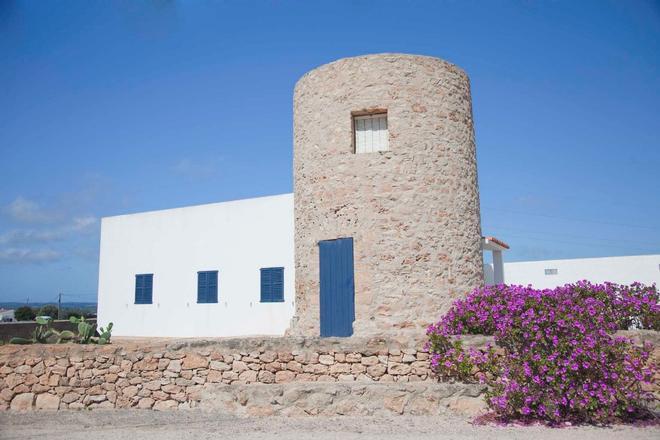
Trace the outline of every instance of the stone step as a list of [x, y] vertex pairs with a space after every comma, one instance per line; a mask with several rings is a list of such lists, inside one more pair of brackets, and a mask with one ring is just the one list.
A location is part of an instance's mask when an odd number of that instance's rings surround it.
[[308, 383], [229, 385], [206, 386], [198, 406], [204, 409], [240, 416], [315, 416], [364, 415], [441, 415], [450, 412], [473, 416], [485, 412], [484, 392], [487, 386], [476, 384], [422, 382], [424, 383], [318, 383]]

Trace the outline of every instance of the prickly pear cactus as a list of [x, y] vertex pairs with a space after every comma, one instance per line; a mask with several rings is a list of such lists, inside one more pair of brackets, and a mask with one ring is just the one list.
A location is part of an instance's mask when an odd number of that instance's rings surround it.
[[71, 331], [67, 330], [63, 330], [57, 334], [58, 338], [57, 343], [61, 343], [70, 341], [75, 338], [75, 334]]
[[39, 343], [47, 343], [52, 342], [55, 337], [55, 332], [51, 328], [52, 318], [48, 317], [40, 316], [36, 318], [37, 325], [33, 332], [33, 341]]
[[87, 344], [91, 342], [95, 332], [95, 326], [87, 322], [84, 317], [76, 318], [78, 317], [70, 317], [70, 322], [78, 325], [78, 342], [82, 344]]
[[32, 344], [34, 341], [31, 339], [30, 339], [19, 337], [14, 337], [9, 340], [10, 345], [11, 344], [25, 345]]
[[114, 323], [110, 322], [105, 330], [102, 326], [99, 329], [99, 335], [98, 344], [102, 345], [110, 342], [112, 327], [113, 329], [113, 324]]
[[105, 328], [99, 327], [99, 337], [95, 338], [96, 330], [96, 325], [88, 322], [84, 318], [70, 317], [69, 321], [77, 325], [78, 335], [69, 330], [58, 331], [51, 328], [52, 318], [48, 317], [37, 317], [36, 321], [37, 325], [33, 331], [31, 339], [18, 337], [11, 338], [9, 344], [19, 344], [23, 345], [35, 343], [51, 344], [75, 341], [82, 344], [88, 344], [93, 343], [101, 345], [109, 343], [113, 326], [112, 322]]

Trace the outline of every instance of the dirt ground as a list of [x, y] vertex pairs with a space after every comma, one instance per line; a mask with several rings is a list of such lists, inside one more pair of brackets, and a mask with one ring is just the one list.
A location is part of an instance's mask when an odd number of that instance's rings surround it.
[[423, 439], [532, 439], [536, 440], [569, 439], [589, 440], [660, 439], [660, 427], [626, 427], [620, 426], [601, 428], [588, 426], [554, 429], [537, 426], [525, 427], [474, 426], [467, 419], [447, 417], [411, 417], [403, 416], [387, 418], [353, 417], [327, 418], [320, 417], [298, 418], [273, 417], [255, 418], [238, 418], [206, 411], [197, 410], [164, 412], [125, 410], [97, 411], [20, 413], [0, 413], [0, 439], [50, 439], [84, 440], [95, 439], [130, 440], [147, 439], [170, 440], [226, 438], [232, 439], [297, 440], [311, 438], [318, 440], [340, 439], [344, 440], [359, 439], [387, 440], [392, 439], [412, 440]]

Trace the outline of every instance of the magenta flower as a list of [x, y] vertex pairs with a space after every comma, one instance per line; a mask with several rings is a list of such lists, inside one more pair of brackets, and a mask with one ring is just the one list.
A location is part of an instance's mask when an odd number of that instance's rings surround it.
[[[528, 286], [491, 286], [475, 290], [464, 299], [457, 300], [441, 320], [427, 329], [429, 340], [426, 346], [431, 356], [431, 368], [442, 379], [485, 382], [489, 387], [488, 404], [499, 415], [506, 418], [521, 416], [557, 422], [566, 420], [577, 422], [606, 422], [625, 414], [640, 414], [644, 405], [651, 397], [640, 385], [651, 383], [656, 367], [647, 361], [652, 347], [637, 347], [626, 339], [611, 336], [616, 330], [630, 327], [660, 329], [660, 300], [656, 287], [637, 284], [622, 286], [609, 283], [593, 284], [583, 281], [554, 289], [536, 290]], [[492, 348], [463, 350], [460, 339], [461, 334], [492, 334], [500, 350]]]

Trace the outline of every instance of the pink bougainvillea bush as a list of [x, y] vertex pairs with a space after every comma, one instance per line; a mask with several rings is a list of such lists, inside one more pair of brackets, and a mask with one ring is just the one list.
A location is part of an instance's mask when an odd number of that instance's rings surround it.
[[[655, 366], [649, 363], [650, 346], [637, 347], [629, 339], [613, 336], [617, 330], [631, 328], [658, 330], [660, 319], [659, 295], [655, 286], [602, 284], [581, 282], [549, 290], [539, 290], [529, 287], [498, 285], [475, 290], [464, 299], [456, 301], [440, 322], [427, 328], [432, 369], [441, 379], [476, 380], [488, 383], [487, 404], [499, 417], [509, 420], [543, 420], [551, 423], [570, 422], [605, 423], [631, 420], [648, 414], [647, 405], [654, 398], [646, 386], [653, 380]], [[463, 334], [494, 335], [497, 347], [465, 350], [459, 337]]]

